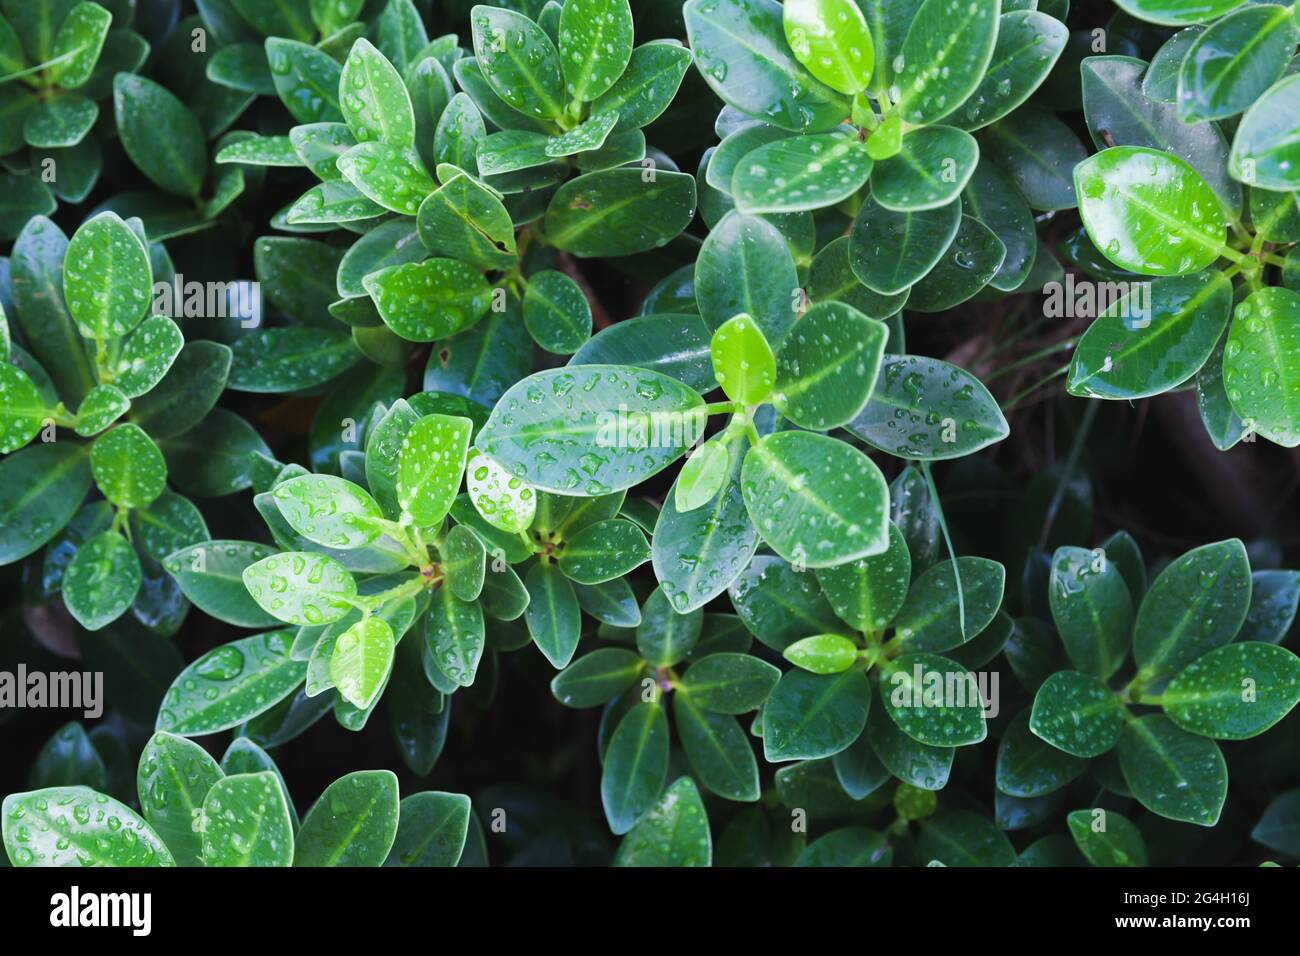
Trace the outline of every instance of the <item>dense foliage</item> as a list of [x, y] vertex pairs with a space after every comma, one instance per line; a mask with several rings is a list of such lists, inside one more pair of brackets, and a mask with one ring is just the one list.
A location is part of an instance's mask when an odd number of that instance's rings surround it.
[[[1273, 861], [1300, 853], [1300, 660], [1288, 647], [1296, 614], [1300, 387], [1300, 6], [1239, 0], [966, 0], [514, 0], [490, 7], [451, 0], [0, 0], [0, 235], [13, 244], [0, 272], [0, 625], [0, 731], [21, 763], [5, 767], [2, 862], [23, 865], [1039, 865]], [[69, 723], [13, 675], [101, 672], [106, 712]]]

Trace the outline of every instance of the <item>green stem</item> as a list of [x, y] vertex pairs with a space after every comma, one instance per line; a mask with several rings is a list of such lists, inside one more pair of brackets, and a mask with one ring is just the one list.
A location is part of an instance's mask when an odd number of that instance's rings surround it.
[[1094, 400], [1088, 402], [1082, 419], [1073, 439], [1064, 467], [1045, 514], [1044, 523], [1039, 542], [1039, 550], [1045, 549], [1047, 540], [1053, 525], [1071, 475], [1076, 467], [1085, 443], [1100, 408], [1100, 401]]
[[966, 621], [963, 588], [957, 558], [930, 466], [930, 461], [921, 461], [920, 465], [948, 553], [952, 563], [958, 603], [960, 633], [965, 639], [966, 633]]
[[1071, 349], [1078, 343], [1078, 337], [1071, 337], [1028, 355], [1000, 369], [985, 377], [986, 384], [1011, 372], [1049, 356], [1059, 351]]
[[1067, 364], [1014, 396], [1008, 403], [1002, 406], [1002, 411], [1005, 413], [1011, 410], [1025, 398], [1044, 385], [1065, 374], [1069, 370], [1069, 365]]

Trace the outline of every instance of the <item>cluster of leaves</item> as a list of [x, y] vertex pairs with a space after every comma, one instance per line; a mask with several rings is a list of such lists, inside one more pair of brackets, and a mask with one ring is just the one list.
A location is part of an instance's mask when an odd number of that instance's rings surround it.
[[1074, 181], [1085, 232], [1092, 245], [1088, 273], [1110, 281], [1151, 283], [1142, 310], [1125, 298], [1099, 317], [1079, 340], [1069, 372], [1070, 393], [1104, 399], [1132, 399], [1155, 395], [1186, 384], [1194, 385], [1203, 424], [1215, 445], [1224, 450], [1256, 434], [1289, 448], [1300, 444], [1300, 391], [1294, 378], [1300, 340], [1300, 171], [1297, 167], [1294, 118], [1300, 97], [1296, 52], [1300, 29], [1294, 6], [1229, 2], [1204, 5], [1137, 1], [1122, 5], [1144, 20], [1181, 28], [1161, 44], [1148, 62], [1133, 56], [1093, 56], [1082, 60], [1082, 98], [1089, 129], [1100, 152], [1074, 167]]
[[487, 861], [484, 837], [465, 795], [426, 790], [400, 799], [397, 778], [389, 771], [358, 771], [331, 782], [304, 818], [299, 819], [280, 771], [266, 751], [244, 736], [233, 740], [219, 762], [193, 741], [161, 731], [152, 736], [142, 751], [135, 780], [140, 811], [100, 791], [108, 788], [107, 771], [88, 734], [76, 723], [63, 727], [43, 749], [32, 771], [32, 791], [10, 796], [3, 802], [5, 848], [16, 866], [257, 866], [272, 867], [395, 866], [482, 866]]
[[[692, 0], [666, 14], [688, 41], [635, 38], [630, 0], [534, 0], [468, 9], [468, 34], [430, 37], [431, 4], [414, 0], [201, 0], [190, 17], [175, 0], [133, 4], [1, 5], [22, 42], [0, 38], [0, 153], [30, 149], [14, 164], [13, 246], [0, 294], [0, 562], [22, 565], [27, 602], [67, 609], [84, 658], [157, 691], [125, 704], [129, 728], [65, 726], [45, 745], [24, 791], [4, 801], [4, 843], [13, 864], [481, 865], [489, 842], [467, 796], [431, 791], [400, 798], [391, 772], [348, 773], [300, 821], [271, 756], [326, 718], [359, 734], [381, 706], [407, 772], [428, 776], [454, 728], [492, 715], [501, 674], [518, 668], [566, 708], [598, 708], [600, 828], [514, 794], [475, 794], [476, 806], [525, 816], [578, 859], [631, 865], [1145, 863], [1153, 819], [1214, 828], [1225, 805], [1228, 769], [1218, 743], [1263, 735], [1300, 702], [1300, 661], [1282, 646], [1300, 602], [1300, 576], [1230, 540], [1192, 550], [1154, 575], [1123, 531], [1091, 549], [1091, 498], [1074, 450], [1019, 498], [1013, 545], [951, 531], [932, 466], [943, 461], [962, 487], [988, 487], [988, 450], [1011, 434], [1004, 407], [972, 371], [908, 349], [904, 313], [939, 313], [1039, 291], [1071, 268], [1098, 281], [1152, 283], [1146, 325], [1120, 302], [1078, 339], [1066, 384], [1072, 395], [1126, 400], [1194, 386], [1205, 426], [1221, 449], [1257, 433], [1283, 446], [1300, 442], [1298, 241], [1292, 7], [1126, 0], [1106, 33], [1127, 55], [1093, 55], [1065, 0]], [[74, 204], [94, 189], [101, 146], [89, 135], [99, 86], [115, 94], [103, 140], [157, 189], [109, 194], [66, 239], [37, 166], [57, 144], [60, 190], [74, 161], [94, 166]], [[171, 254], [203, 234], [250, 245], [255, 286], [230, 276], [193, 309]], [[717, 115], [693, 176], [653, 143], [693, 82], [690, 124]], [[1294, 790], [1263, 813], [1254, 838], [1283, 855], [1297, 853]], [[629, 317], [610, 322], [592, 285], [615, 271], [648, 281]], [[169, 642], [187, 623], [222, 625], [188, 666]], [[124, 26], [160, 7], [156, 76], [140, 75], [150, 45]], [[1053, 251], [1038, 230], [1077, 206], [1082, 225]], [[1093, 156], [1059, 112], [1081, 105], [1099, 152]], [[290, 419], [305, 438], [305, 455], [269, 436]], [[232, 733], [220, 762], [190, 739]], [[993, 794], [971, 774], [987, 755]], [[1012, 687], [984, 684], [1005, 663]]]

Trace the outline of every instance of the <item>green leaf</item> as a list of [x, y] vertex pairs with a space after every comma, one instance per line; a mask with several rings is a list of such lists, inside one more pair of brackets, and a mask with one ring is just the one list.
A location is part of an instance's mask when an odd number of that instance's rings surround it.
[[1184, 160], [1159, 150], [1133, 147], [1118, 147], [1096, 154], [1075, 168], [1074, 178], [1082, 217], [1090, 238], [1107, 259], [1122, 268], [1150, 275], [1182, 275], [1209, 267], [1223, 252], [1226, 223], [1218, 200], [1197, 172]]
[[894, 84], [901, 93], [895, 106], [910, 125], [934, 124], [956, 110], [977, 88], [991, 62], [999, 30], [1000, 3], [973, 3], [955, 7], [946, 0], [927, 0], [916, 13], [893, 65], [896, 73]]
[[366, 710], [374, 703], [386, 683], [393, 664], [395, 639], [392, 628], [383, 619], [371, 617], [358, 622], [339, 635], [329, 662], [330, 678], [342, 697], [359, 709]]
[[900, 151], [895, 155], [882, 161], [873, 169], [871, 177], [871, 194], [875, 202], [886, 208], [897, 212], [924, 211], [942, 208], [952, 203], [967, 185], [979, 161], [979, 148], [974, 138], [968, 132], [949, 126], [930, 126], [915, 130], [904, 137]]
[[835, 674], [848, 670], [858, 661], [858, 646], [850, 639], [837, 634], [821, 634], [801, 639], [786, 647], [782, 653], [786, 660], [813, 674]]
[[1151, 585], [1139, 607], [1134, 627], [1134, 656], [1139, 668], [1139, 680], [1146, 681], [1175, 674], [1192, 661], [1216, 647], [1229, 643], [1237, 634], [1245, 618], [1250, 602], [1250, 569], [1247, 554], [1241, 540], [1231, 539], [1197, 548], [1182, 555], [1166, 567]]
[[30, 787], [41, 788], [56, 786], [75, 785], [80, 781], [85, 781], [87, 786], [102, 788], [107, 786], [108, 771], [104, 760], [96, 750], [94, 744], [79, 722], [73, 721], [60, 728], [48, 739], [37, 754], [28, 778]]
[[1128, 56], [1086, 57], [1081, 67], [1082, 86], [1085, 114], [1094, 144], [1099, 150], [1114, 146], [1149, 148], [1172, 153], [1188, 162], [1218, 197], [1222, 205], [1235, 216], [1242, 208], [1241, 186], [1228, 174], [1229, 146], [1218, 126], [1211, 123], [1188, 124], [1182, 121], [1174, 105], [1151, 100], [1144, 91], [1144, 77], [1149, 72], [1147, 62]]
[[524, 324], [533, 338], [544, 350], [563, 355], [575, 353], [592, 334], [592, 314], [590, 304], [579, 285], [566, 274], [553, 270], [546, 270], [529, 276], [523, 304]]
[[399, 821], [398, 781], [395, 775], [385, 770], [351, 772], [330, 784], [305, 817], [296, 838], [293, 865], [303, 867], [375, 867], [384, 865], [398, 833]]
[[1108, 308], [1087, 330], [1075, 349], [1066, 386], [1072, 394], [1104, 399], [1134, 399], [1159, 394], [1188, 381], [1207, 361], [1225, 330], [1232, 303], [1232, 286], [1219, 272], [1208, 271], [1185, 276], [1169, 277], [1145, 284]]
[[118, 73], [113, 82], [114, 106], [118, 133], [125, 151], [139, 170], [164, 192], [184, 197], [196, 197], [201, 190], [207, 169], [206, 137], [194, 113], [171, 92], [154, 82], [132, 73]]
[[[0, 453], [9, 453], [23, 447], [40, 431], [42, 424], [51, 413], [34, 383], [26, 372], [15, 365], [5, 362], [0, 364]], [[82, 409], [86, 408], [86, 402], [82, 402]]]
[[511, 474], [494, 459], [475, 448], [470, 448], [466, 464], [466, 486], [476, 511], [491, 526], [511, 534], [526, 531], [532, 523], [537, 507], [537, 496], [533, 489]]
[[1069, 37], [1069, 32], [1060, 20], [1042, 11], [1031, 9], [1010, 10], [1011, 2], [1004, 2], [998, 22], [997, 38], [992, 58], [977, 87], [957, 110], [949, 116], [955, 126], [972, 131], [999, 121], [1018, 107], [1041, 86], [1059, 59]]
[[191, 741], [167, 732], [157, 732], [151, 737], [141, 753], [136, 779], [137, 791], [143, 815], [181, 866], [199, 866], [201, 858], [201, 835], [193, 826], [209, 790], [225, 773], [206, 750]]
[[123, 341], [112, 369], [112, 385], [128, 398], [138, 398], [153, 390], [163, 379], [184, 348], [184, 338], [176, 323], [166, 316], [153, 315], [141, 322]]
[[[509, 268], [516, 260], [516, 249], [513, 223], [502, 202], [488, 188], [468, 175], [458, 175], [426, 197], [419, 207], [417, 219], [420, 241], [433, 254], [461, 259], [484, 269]], [[590, 334], [590, 318], [583, 339]]]
[[776, 365], [776, 390], [770, 401], [782, 415], [803, 428], [824, 431], [849, 424], [862, 412], [876, 384], [889, 331], [884, 324], [868, 318], [852, 307], [837, 301], [815, 304], [805, 313], [780, 351]]
[[855, 134], [842, 131], [829, 133], [787, 138], [766, 144], [745, 155], [738, 163], [730, 185], [738, 210], [747, 213], [785, 213], [818, 209], [833, 205], [855, 194], [873, 173], [873, 160]]
[[1234, 177], [1253, 186], [1282, 191], [1293, 191], [1300, 187], [1300, 174], [1297, 170], [1295, 115], [1300, 99], [1300, 80], [1294, 74], [1274, 85], [1250, 107], [1242, 119], [1234, 138], [1228, 167]]
[[1038, 260], [1039, 251], [1032, 211], [1013, 182], [991, 161], [985, 160], [980, 162], [962, 195], [963, 204], [973, 217], [985, 225], [1003, 245], [1006, 253], [1001, 266], [988, 284], [995, 290], [1012, 292], [1031, 281], [1031, 273]]
[[66, 93], [42, 102], [26, 116], [23, 125], [23, 136], [28, 145], [37, 148], [63, 148], [76, 146], [87, 136], [98, 117], [99, 111], [97, 104], [80, 94]]
[[447, 587], [434, 593], [427, 616], [425, 635], [428, 649], [441, 672], [456, 685], [469, 687], [474, 681], [485, 645], [485, 633], [482, 609], [477, 603], [459, 598]]
[[222, 621], [241, 627], [263, 627], [273, 625], [278, 621], [275, 617], [261, 610], [248, 593], [242, 581], [242, 572], [252, 564], [274, 554], [276, 549], [259, 543], [225, 540], [198, 543], [185, 547], [163, 560], [164, 569], [175, 578], [185, 596], [206, 613]]
[[1241, 5], [1245, 0], [1164, 0], [1116, 0], [1117, 5], [1126, 12], [1142, 20], [1166, 26], [1180, 26], [1211, 21]]
[[[701, 316], [716, 333], [742, 313], [755, 323], [766, 340], [779, 346], [793, 325], [796, 318], [798, 280], [793, 259], [785, 241], [775, 227], [762, 219], [731, 212], [713, 229], [701, 248], [695, 267], [694, 285]], [[716, 376], [718, 369], [718, 357], [715, 351], [713, 364]], [[724, 378], [718, 382], [727, 388]]]
[[904, 292], [930, 272], [950, 247], [962, 222], [961, 203], [955, 202], [946, 207], [918, 212], [894, 212], [868, 198], [861, 207], [853, 223], [850, 235], [849, 260], [852, 271], [867, 288], [883, 295], [893, 295]]
[[561, 60], [550, 38], [528, 16], [509, 10], [478, 4], [470, 12], [475, 56], [483, 76], [496, 94], [511, 107], [531, 117], [558, 118], [564, 110], [565, 82], [561, 72]]
[[1300, 293], [1285, 288], [1265, 287], [1254, 292], [1236, 307], [1224, 348], [1223, 381], [1231, 407], [1241, 418], [1246, 427], [1285, 447], [1300, 446], [1300, 378], [1295, 377], [1296, 361], [1300, 351]]
[[148, 505], [164, 491], [167, 475], [167, 466], [157, 444], [136, 424], [126, 423], [116, 427], [97, 438], [90, 451], [90, 465], [97, 485], [109, 501], [121, 508], [140, 508]]
[[272, 771], [227, 776], [212, 785], [205, 798], [203, 807], [202, 858], [205, 866], [291, 866], [294, 854], [294, 833], [285, 796], [277, 775]]
[[258, 393], [294, 391], [329, 381], [357, 362], [361, 357], [347, 333], [331, 329], [304, 327], [277, 327], [256, 330], [240, 336], [231, 347], [232, 359], [227, 386], [232, 390]]
[[912, 565], [907, 543], [897, 526], [891, 522], [889, 528], [889, 548], [880, 554], [833, 567], [815, 569], [816, 579], [837, 615], [857, 631], [864, 633], [883, 630], [895, 617], [904, 604], [908, 591]]
[[[742, 445], [735, 443], [725, 449], [720, 487], [695, 509], [683, 510], [679, 503], [683, 484], [689, 481], [693, 464], [702, 458], [700, 451], [687, 460], [657, 519], [652, 537], [652, 557], [656, 577], [678, 613], [685, 613], [700, 607], [724, 591], [745, 570], [759, 543], [758, 533], [749, 518], [739, 480], [744, 457]], [[722, 447], [715, 441], [703, 445], [702, 449]]]
[[82, 785], [11, 794], [4, 799], [2, 808], [4, 845], [9, 858], [16, 867], [91, 866], [131, 867], [175, 866], [173, 856], [157, 833], [131, 808], [110, 797]]
[[288, 135], [297, 157], [321, 180], [339, 180], [343, 177], [336, 165], [337, 159], [355, 145], [356, 141], [344, 123], [332, 121], [321, 121], [293, 127]]
[[977, 557], [961, 557], [956, 559], [964, 608], [964, 620], [958, 612], [959, 604], [953, 562], [949, 561], [933, 566], [917, 577], [894, 621], [895, 636], [906, 651], [942, 652], [963, 644], [989, 625], [1001, 605], [1005, 584], [1006, 570], [999, 562]]
[[1204, 826], [1214, 826], [1218, 821], [1227, 792], [1227, 769], [1218, 745], [1212, 741], [1183, 731], [1161, 713], [1127, 720], [1118, 745], [1118, 754], [1124, 778], [1136, 799], [1150, 811], [1166, 818]]
[[616, 834], [628, 833], [637, 821], [654, 807], [663, 789], [668, 768], [669, 735], [667, 717], [658, 701], [644, 702], [639, 703], [624, 715], [615, 729], [605, 756], [601, 780], [601, 800], [611, 830]]
[[452, 867], [461, 861], [471, 820], [471, 802], [468, 796], [437, 791], [426, 791], [409, 796], [401, 801], [396, 836], [384, 866], [437, 867]]
[[385, 323], [402, 338], [417, 342], [429, 342], [466, 329], [475, 324], [489, 308], [491, 294], [490, 288], [480, 272], [464, 262], [446, 258], [435, 258], [385, 268], [366, 276], [363, 283]]
[[460, 487], [473, 425], [469, 419], [442, 415], [427, 415], [415, 422], [402, 440], [396, 487], [397, 500], [404, 514], [410, 515], [419, 526], [435, 526], [448, 513]]
[[598, 364], [631, 365], [656, 371], [674, 378], [698, 392], [706, 392], [716, 386], [711, 366], [710, 342], [711, 330], [699, 315], [667, 313], [624, 319], [598, 332], [581, 347], [568, 363], [575, 366]]
[[694, 706], [703, 710], [723, 714], [742, 714], [763, 706], [782, 674], [777, 668], [753, 656], [735, 652], [723, 652], [704, 655], [694, 662], [683, 674], [678, 690], [690, 696]]
[[1286, 716], [1300, 699], [1300, 660], [1290, 651], [1271, 644], [1255, 642], [1238, 642], [1214, 649], [1191, 663], [1165, 688], [1160, 698], [1161, 705], [1172, 721], [1184, 730], [1207, 737], [1237, 740], [1258, 736]]
[[887, 714], [883, 707], [875, 707], [869, 716], [867, 733], [872, 751], [889, 772], [903, 781], [924, 790], [939, 790], [947, 785], [952, 766], [955, 749], [950, 747], [933, 747], [922, 743], [905, 734]]
[[68, 247], [64, 265], [64, 293], [70, 312], [83, 336], [88, 339], [104, 340], [125, 335], [138, 325], [148, 310], [152, 294], [152, 276], [149, 255], [142, 240], [115, 213], [105, 212], [87, 221], [74, 235]]
[[296, 690], [301, 684], [306, 671], [306, 662], [293, 661], [289, 654], [293, 630], [278, 630], [243, 638], [217, 647], [201, 656], [176, 676], [163, 700], [156, 722], [156, 730], [188, 737], [205, 735], [233, 728], [269, 710]]
[[1110, 750], [1118, 740], [1124, 724], [1125, 711], [1117, 696], [1097, 677], [1075, 671], [1058, 671], [1047, 678], [1038, 690], [1034, 700], [1029, 726], [1032, 732], [1059, 750], [1083, 758], [1098, 756]]
[[627, 574], [650, 559], [650, 547], [641, 529], [635, 523], [619, 518], [611, 518], [593, 524], [579, 531], [565, 542], [559, 554], [558, 565], [565, 575], [575, 582], [588, 585], [599, 584]]
[[697, 447], [684, 463], [673, 488], [674, 511], [683, 514], [698, 509], [714, 499], [722, 488], [730, 483], [733, 456], [721, 439], [715, 439]]
[[703, 401], [692, 389], [657, 372], [620, 366], [592, 365], [545, 370], [522, 379], [503, 395], [476, 440], [477, 446], [522, 480], [539, 489], [565, 495], [599, 496], [627, 488], [664, 469], [695, 443], [704, 424]]
[[181, 436], [164, 442], [162, 446], [173, 482], [186, 493], [202, 497], [217, 497], [231, 494], [252, 486], [254, 454], [269, 456], [270, 451], [258, 434], [244, 419], [226, 409], [215, 408], [196, 425]]
[[576, 0], [571, 4], [565, 4], [559, 23], [559, 56], [567, 94], [574, 102], [588, 102], [596, 99], [610, 89], [623, 73], [630, 60], [633, 43], [633, 17], [628, 0]]
[[400, 75], [387, 58], [366, 39], [360, 38], [354, 43], [342, 68], [339, 83], [339, 107], [344, 120], [359, 143], [376, 140], [395, 148], [413, 148], [415, 139], [415, 119], [410, 97]]
[[1071, 175], [1077, 164], [1087, 158], [1087, 150], [1074, 132], [1052, 113], [1026, 106], [1016, 111], [1014, 115], [983, 129], [979, 140], [982, 154], [992, 160], [1010, 176], [1033, 209], [1054, 210], [1073, 208], [1077, 202], [1074, 182]]
[[634, 685], [646, 668], [638, 654], [621, 648], [601, 648], [574, 661], [551, 680], [550, 688], [553, 696], [563, 705], [574, 708], [586, 708], [602, 706]]
[[933, 746], [954, 747], [978, 743], [987, 736], [983, 702], [975, 677], [963, 667], [945, 658], [930, 653], [910, 653], [881, 664], [881, 702], [889, 716], [902, 731], [917, 741]]
[[920, 860], [937, 861], [946, 866], [1011, 866], [1015, 861], [1015, 852], [1008, 838], [986, 818], [968, 810], [955, 809], [944, 811], [923, 821], [915, 850]]
[[1237, 636], [1238, 641], [1260, 641], [1272, 644], [1281, 643], [1292, 626], [1300, 600], [1300, 571], [1253, 571], [1251, 602], [1246, 619]]
[[690, 45], [703, 78], [723, 102], [743, 113], [790, 131], [816, 131], [834, 128], [847, 116], [847, 98], [814, 78], [791, 53], [783, 31], [783, 7], [774, 0], [725, 0], [715, 3], [704, 0], [689, 0], [682, 8]]
[[281, 620], [301, 626], [327, 624], [344, 616], [353, 607], [352, 600], [357, 592], [355, 579], [340, 563], [325, 555], [306, 552], [286, 552], [262, 559], [244, 569], [242, 578], [249, 592], [261, 607]]
[[748, 513], [765, 541], [782, 557], [807, 567], [827, 567], [879, 553], [888, 549], [888, 489], [877, 467], [868, 457], [847, 443], [815, 433], [790, 431], [771, 434], [752, 447], [745, 458], [740, 484]]
[[303, 475], [278, 484], [272, 492], [280, 512], [296, 531], [313, 542], [337, 549], [353, 549], [372, 543], [381, 535], [381, 529], [376, 522], [384, 517], [378, 505], [365, 489], [349, 481], [329, 475]]
[[797, 867], [855, 867], [888, 866], [892, 860], [892, 849], [882, 834], [864, 827], [845, 827], [818, 837], [803, 850], [793, 865]]
[[923, 312], [935, 312], [947, 310], [968, 300], [985, 288], [1000, 271], [1006, 257], [1006, 248], [990, 228], [971, 216], [963, 216], [956, 238], [929, 274], [914, 285], [907, 303], [910, 309]]
[[49, 80], [64, 89], [74, 89], [83, 85], [90, 77], [100, 56], [113, 17], [110, 11], [97, 3], [82, 2], [76, 4], [63, 19], [55, 36], [51, 59], [57, 62], [48, 70]]
[[999, 743], [996, 761], [996, 786], [1002, 793], [1021, 798], [1039, 797], [1057, 791], [1082, 774], [1087, 766], [1087, 760], [1069, 754], [1048, 744], [1031, 733], [1029, 711], [1023, 711], [1010, 724]]
[[265, 42], [265, 51], [276, 93], [293, 117], [301, 124], [332, 123], [342, 119], [339, 101], [341, 65], [329, 55], [305, 43], [280, 36], [268, 36]]
[[795, 57], [819, 80], [841, 93], [851, 95], [867, 88], [870, 82], [874, 65], [874, 50], [871, 34], [861, 10], [852, 0], [794, 0], [783, 7], [783, 22], [785, 35]]
[[[711, 360], [715, 379], [732, 401], [747, 405], [759, 404], [768, 397], [776, 380], [776, 359], [761, 328], [750, 315], [742, 311], [718, 325], [710, 343]], [[701, 262], [705, 261], [702, 251]]]
[[1128, 866], [1145, 867], [1148, 862], [1146, 846], [1141, 833], [1135, 825], [1116, 812], [1098, 808], [1093, 810], [1078, 810], [1068, 814], [1067, 821], [1071, 835], [1079, 849], [1093, 866], [1106, 867]]
[[1053, 557], [1048, 591], [1052, 615], [1068, 656], [1076, 669], [1106, 679], [1112, 676], [1125, 661], [1134, 619], [1133, 602], [1123, 576], [1117, 566], [1108, 559], [1103, 551], [1068, 546], [1058, 548]]
[[1251, 833], [1252, 839], [1284, 855], [1295, 855], [1295, 846], [1300, 845], [1297, 841], [1299, 819], [1297, 813], [1300, 808], [1300, 791], [1291, 790], [1276, 797], [1271, 801]]
[[555, 565], [539, 562], [528, 571], [525, 581], [528, 600], [524, 611], [526, 624], [533, 641], [549, 662], [558, 670], [567, 666], [572, 659], [580, 637], [581, 614], [573, 586]]
[[[148, 334], [159, 335], [152, 324], [158, 316], [144, 321], [126, 341], [122, 354], [122, 361], [133, 361], [130, 370], [115, 380], [119, 388], [135, 399], [132, 405], [133, 419], [152, 436], [160, 440], [179, 436], [200, 425], [213, 409], [227, 382], [233, 359], [232, 349], [218, 343], [199, 340], [185, 343], [154, 388], [135, 396], [134, 392], [156, 373], [162, 356], [155, 355], [139, 367], [130, 357], [149, 349]], [[175, 339], [171, 330], [161, 334], [168, 350]]]
[[0, 565], [12, 563], [36, 551], [59, 532], [73, 516], [84, 500], [92, 481], [88, 455], [83, 448], [71, 443], [49, 443], [22, 450], [0, 461]]
[[703, 626], [703, 612], [697, 609], [686, 613], [679, 613], [674, 609], [667, 593], [661, 587], [655, 589], [641, 607], [641, 621], [636, 632], [637, 650], [648, 663], [656, 667], [671, 667], [687, 657], [698, 642]]
[[731, 600], [746, 627], [765, 645], [779, 651], [798, 639], [811, 633], [833, 632], [842, 626], [822, 593], [814, 576], [796, 571], [793, 566], [773, 555], [757, 555], [728, 588]]
[[417, 152], [410, 146], [397, 147], [384, 142], [361, 142], [348, 150], [337, 162], [338, 169], [362, 194], [384, 208], [413, 217], [420, 208], [422, 203], [437, 187], [434, 181], [425, 171]]
[[769, 762], [827, 757], [845, 749], [855, 741], [865, 726], [871, 702], [871, 688], [861, 671], [854, 669], [831, 675], [817, 675], [797, 669], [784, 673], [763, 706], [764, 754]]
[[446, 583], [452, 594], [464, 602], [477, 600], [483, 586], [486, 564], [486, 548], [482, 539], [467, 526], [457, 525], [448, 532], [440, 549], [440, 557]]
[[941, 360], [909, 355], [885, 355], [877, 386], [865, 408], [848, 426], [849, 431], [879, 450], [907, 460], [941, 460], [965, 456], [1004, 439], [1010, 430], [995, 399], [973, 374]]
[[677, 693], [673, 699], [673, 712], [679, 737], [689, 764], [706, 789], [729, 801], [756, 802], [761, 795], [757, 763], [749, 740], [734, 717], [701, 710], [689, 694]]
[[62, 584], [64, 603], [70, 613], [87, 630], [98, 630], [123, 615], [135, 599], [141, 583], [141, 567], [135, 551], [129, 542], [115, 530], [108, 530], [83, 543], [65, 571]]
[[662, 246], [682, 232], [694, 218], [696, 199], [695, 178], [689, 174], [667, 171], [622, 168], [586, 174], [564, 183], [552, 198], [546, 212], [544, 227], [548, 239], [559, 248], [580, 257], [614, 257], [649, 251]]
[[1239, 113], [1251, 106], [1282, 76], [1294, 53], [1297, 40], [1295, 23], [1287, 7], [1273, 4], [1247, 6], [1214, 23], [1194, 40], [1187, 52], [1178, 76], [1177, 101], [1179, 116], [1186, 123], [1222, 119]]
[[614, 866], [666, 867], [671, 866], [710, 866], [712, 862], [712, 843], [706, 811], [694, 781], [689, 777], [681, 777], [666, 789], [660, 799], [626, 836], [619, 847], [614, 860]]
[[614, 132], [626, 132], [648, 126], [664, 112], [672, 101], [692, 61], [690, 51], [673, 40], [655, 40], [633, 49], [626, 69], [610, 89], [591, 104], [592, 115], [612, 112], [619, 114]]

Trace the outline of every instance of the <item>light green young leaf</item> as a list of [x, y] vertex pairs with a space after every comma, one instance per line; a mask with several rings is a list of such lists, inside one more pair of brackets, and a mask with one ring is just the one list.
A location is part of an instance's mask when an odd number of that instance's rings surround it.
[[356, 581], [348, 570], [335, 560], [322, 554], [303, 552], [286, 552], [262, 559], [244, 569], [242, 579], [249, 593], [264, 610], [283, 621], [301, 626], [327, 624], [344, 616], [353, 606], [352, 599], [357, 593]]
[[210, 787], [226, 774], [206, 750], [191, 741], [161, 730], [153, 735], [142, 751], [136, 777], [136, 787], [143, 815], [181, 866], [198, 866], [201, 862], [202, 835], [193, 827]]
[[415, 119], [410, 97], [400, 75], [387, 58], [366, 39], [362, 38], [353, 45], [343, 66], [339, 80], [339, 106], [345, 121], [358, 142], [378, 140], [394, 148], [413, 148], [415, 139]]
[[83, 785], [9, 794], [1, 807], [4, 845], [10, 860], [17, 867], [109, 866], [120, 867], [175, 866], [173, 856], [157, 833], [131, 808], [110, 797]]
[[70, 241], [64, 263], [64, 294], [69, 311], [86, 339], [105, 340], [125, 335], [139, 324], [148, 310], [152, 295], [153, 280], [149, 254], [143, 242], [129, 226], [113, 212], [105, 212], [89, 220], [79, 228]]
[[715, 379], [732, 401], [745, 405], [755, 405], [767, 399], [776, 383], [777, 369], [776, 359], [760, 326], [750, 315], [742, 311], [723, 322], [714, 331], [710, 344], [710, 355]]
[[408, 515], [421, 527], [435, 526], [448, 513], [460, 487], [473, 427], [470, 419], [436, 414], [424, 416], [415, 422], [402, 440], [396, 488], [397, 499], [404, 515]]

